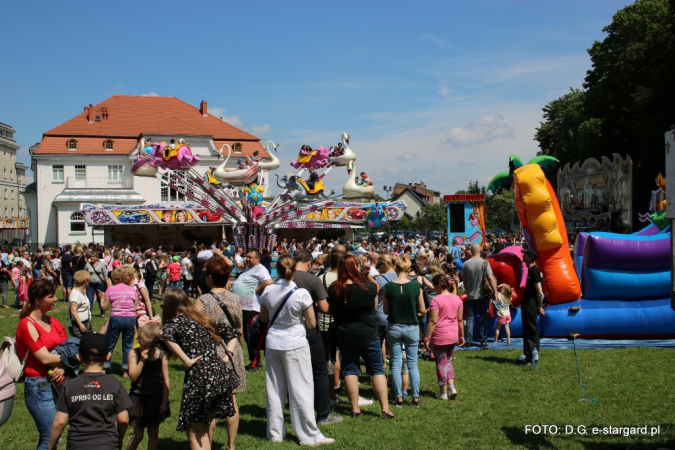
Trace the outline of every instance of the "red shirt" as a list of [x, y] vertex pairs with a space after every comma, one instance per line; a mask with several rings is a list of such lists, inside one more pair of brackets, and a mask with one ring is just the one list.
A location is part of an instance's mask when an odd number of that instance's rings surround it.
[[[49, 321], [51, 328], [49, 332], [44, 329], [31, 318], [27, 317], [20, 320], [16, 333], [16, 341], [18, 356], [23, 361], [26, 351], [30, 351], [25, 368], [25, 377], [47, 377], [49, 368], [41, 363], [34, 355], [35, 352], [44, 347], [49, 351], [63, 343], [67, 338], [66, 332], [63, 326], [54, 317], [49, 317]], [[38, 332], [39, 336], [37, 341], [33, 340], [28, 329], [28, 322], [32, 322]]]
[[167, 265], [167, 269], [169, 276], [169, 281], [180, 281], [181, 265], [177, 262], [172, 262], [174, 263]]

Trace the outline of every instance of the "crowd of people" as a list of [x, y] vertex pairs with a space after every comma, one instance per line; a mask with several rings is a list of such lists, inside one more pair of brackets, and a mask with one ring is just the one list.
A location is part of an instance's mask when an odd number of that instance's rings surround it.
[[[186, 367], [176, 430], [185, 432], [191, 449], [210, 449], [217, 418], [225, 419], [229, 450], [234, 448], [239, 425], [239, 409], [235, 394], [246, 391], [246, 377], [264, 367], [267, 410], [267, 438], [276, 443], [285, 439], [284, 409], [288, 398], [292, 425], [301, 445], [319, 446], [335, 442], [322, 434], [321, 427], [345, 420], [331, 411], [344, 391], [354, 420], [362, 414], [361, 408], [374, 402], [359, 395], [359, 379], [364, 361], [383, 419], [395, 419], [391, 406], [420, 408], [420, 375], [417, 359], [424, 354], [435, 360], [439, 400], [454, 399], [458, 394], [452, 362], [457, 345], [487, 347], [487, 306], [494, 301], [499, 327], [504, 326], [509, 344], [511, 286], [498, 285], [485, 257], [518, 240], [489, 238], [483, 245], [461, 246], [456, 242], [392, 239], [373, 244], [318, 240], [279, 242], [275, 280], [271, 275], [271, 255], [221, 244], [195, 246], [189, 251], [91, 246], [38, 251], [31, 255], [23, 249], [2, 254], [2, 274], [17, 292], [15, 306], [22, 309], [16, 335], [18, 355], [25, 361], [25, 402], [39, 432], [38, 449], [55, 448], [68, 422], [68, 448], [121, 446], [129, 423], [135, 431], [126, 448], [135, 450], [148, 433], [148, 448], [157, 448], [160, 424], [170, 415], [168, 361], [176, 358]], [[542, 307], [541, 275], [535, 267], [536, 253], [526, 250], [524, 260], [530, 267], [523, 303], [524, 354], [519, 358], [525, 366], [538, 360], [537, 315], [544, 314]], [[55, 307], [57, 288], [69, 304], [70, 318], [66, 328], [48, 313]], [[113, 365], [112, 354], [121, 334], [122, 338], [122, 368]], [[100, 330], [91, 330], [95, 303], [106, 322]], [[130, 377], [131, 387], [128, 393], [118, 379], [104, 374], [121, 370], [122, 377]], [[480, 316], [478, 339], [474, 341], [474, 318]], [[154, 311], [156, 301], [161, 301], [161, 314]], [[93, 421], [100, 421], [105, 427], [91, 427]]]

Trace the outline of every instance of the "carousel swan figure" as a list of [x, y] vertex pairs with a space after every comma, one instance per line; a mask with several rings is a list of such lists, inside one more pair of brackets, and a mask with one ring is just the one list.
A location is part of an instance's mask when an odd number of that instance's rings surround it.
[[226, 166], [231, 156], [232, 150], [228, 144], [223, 144], [223, 145], [218, 153], [221, 157], [226, 146], [228, 149], [228, 154], [224, 162], [219, 165], [212, 173], [212, 176], [218, 181], [222, 183], [228, 183], [236, 187], [243, 187], [256, 180], [258, 173], [260, 163], [255, 163], [240, 169], [227, 170]]
[[[260, 162], [258, 167], [262, 170], [268, 171], [275, 170], [280, 167], [281, 163], [280, 161], [274, 154], [279, 145], [268, 139], [266, 146], [267, 151], [271, 157], [271, 161], [267, 162]], [[274, 152], [270, 151], [270, 143], [274, 151]]]
[[351, 137], [352, 136], [343, 131], [341, 138], [341, 142], [343, 151], [342, 155], [331, 157], [329, 155], [328, 160], [335, 166], [348, 166], [350, 161], [355, 161], [356, 157], [355, 153], [349, 148], [349, 142]]
[[375, 185], [361, 186], [357, 185], [355, 181], [355, 163], [353, 160], [348, 162], [348, 172], [350, 176], [346, 182], [343, 187], [343, 194], [344, 198], [350, 198], [373, 197], [375, 190]]

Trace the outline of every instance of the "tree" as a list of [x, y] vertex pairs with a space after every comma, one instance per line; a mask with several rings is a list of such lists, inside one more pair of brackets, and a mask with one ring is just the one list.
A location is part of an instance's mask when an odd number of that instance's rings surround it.
[[656, 174], [665, 170], [664, 133], [675, 121], [675, 110], [672, 106], [675, 95], [675, 0], [639, 0], [616, 13], [611, 24], [602, 29], [607, 35], [603, 41], [596, 41], [588, 51], [593, 67], [587, 72], [583, 90], [573, 89], [567, 94], [551, 102], [543, 109], [546, 122], [542, 123], [535, 136], [541, 149], [541, 154], [553, 156], [560, 160], [561, 164], [572, 163], [592, 157], [610, 156], [614, 153], [631, 156], [633, 163], [633, 179], [634, 197], [639, 203], [634, 206], [635, 212], [645, 210]]
[[485, 223], [486, 229], [498, 228], [502, 228], [509, 231], [515, 215], [515, 204], [514, 195], [512, 191], [505, 190], [497, 194], [486, 196], [485, 213]]
[[412, 222], [412, 229], [418, 231], [424, 232], [431, 231], [445, 231], [447, 228], [447, 216], [445, 206], [445, 204], [430, 204], [423, 206], [420, 212]]

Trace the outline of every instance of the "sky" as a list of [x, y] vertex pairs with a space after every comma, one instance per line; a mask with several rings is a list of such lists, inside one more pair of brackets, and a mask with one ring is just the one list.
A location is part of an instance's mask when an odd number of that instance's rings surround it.
[[[280, 174], [287, 173], [302, 144], [314, 147], [337, 145], [343, 131], [351, 135], [350, 147], [357, 155], [356, 170], [366, 172], [384, 197], [383, 185], [424, 181], [427, 187], [447, 195], [466, 188], [471, 179], [485, 186], [494, 175], [507, 169], [508, 155], [515, 154], [527, 161], [539, 151], [534, 136], [542, 119], [542, 108], [574, 87], [582, 87], [586, 71], [592, 67], [586, 49], [605, 36], [602, 30], [629, 1], [615, 0], [369, 1], [312, 2], [306, 1], [166, 1], [160, 2], [56, 2], [50, 1], [4, 2], [0, 38], [4, 49], [0, 80], [0, 121], [15, 128], [20, 161], [30, 165], [28, 147], [41, 140], [43, 133], [80, 113], [85, 105], [96, 104], [115, 94], [174, 96], [198, 107], [202, 99], [208, 102], [209, 112], [256, 136], [279, 143]], [[326, 175], [326, 185], [338, 189], [347, 178], [344, 170]]]

